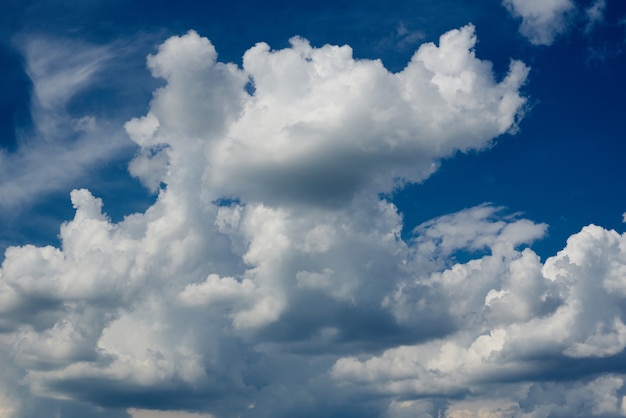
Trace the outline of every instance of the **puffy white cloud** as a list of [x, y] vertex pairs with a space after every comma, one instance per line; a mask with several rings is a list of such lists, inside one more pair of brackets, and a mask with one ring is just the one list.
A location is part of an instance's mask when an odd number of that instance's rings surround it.
[[[418, 225], [409, 241], [402, 240], [403, 219], [394, 205], [379, 196], [407, 182], [422, 181], [435, 170], [439, 160], [460, 151], [484, 149], [498, 136], [514, 129], [526, 102], [519, 92], [529, 68], [515, 60], [503, 80], [495, 80], [489, 63], [475, 57], [472, 25], [445, 33], [438, 43], [421, 45], [403, 72], [391, 73], [379, 61], [355, 60], [348, 46], [313, 47], [303, 39], [293, 38], [290, 47], [276, 51], [261, 43], [245, 52], [242, 67], [218, 62], [214, 45], [194, 32], [167, 40], [147, 62], [152, 73], [167, 83], [155, 92], [146, 115], [127, 122], [126, 130], [139, 149], [129, 171], [159, 195], [152, 207], [113, 223], [103, 211], [103, 202], [83, 188], [70, 193], [76, 216], [60, 227], [60, 248], [27, 246], [8, 248], [0, 272], [0, 346], [11, 371], [1, 376], [0, 395], [43, 409], [52, 405], [81, 405], [83, 416], [111, 413], [121, 417], [168, 409], [224, 416], [338, 416], [436, 416], [448, 404], [424, 397], [480, 395], [490, 383], [508, 382], [515, 387], [500, 396], [508, 401], [524, 399], [518, 386], [532, 377], [549, 381], [560, 365], [592, 360], [581, 375], [600, 372], [626, 345], [622, 310], [625, 237], [592, 225], [570, 239], [566, 248], [544, 264], [527, 246], [544, 235], [547, 227], [485, 204]], [[609, 401], [599, 401], [592, 411], [609, 412]], [[22, 392], [2, 389], [23, 382]], [[551, 356], [544, 365], [534, 360], [546, 353]]]
[[513, 16], [520, 17], [522, 20], [520, 31], [532, 43], [538, 45], [548, 45], [552, 44], [555, 38], [567, 29], [568, 19], [568, 15], [575, 11], [576, 6], [572, 0], [503, 0], [503, 4], [510, 12]]
[[[512, 61], [510, 72], [500, 83], [493, 79], [490, 63], [476, 59], [473, 49], [476, 40], [472, 25], [442, 35], [439, 46], [427, 44], [420, 47], [404, 70], [396, 75], [387, 71], [380, 61], [354, 60], [349, 46], [325, 46], [313, 49], [305, 39], [293, 38], [291, 48], [273, 52], [267, 44], [259, 43], [245, 53], [241, 71], [231, 64], [214, 63], [216, 51], [211, 44], [194, 33], [167, 41], [149, 62], [154, 75], [166, 78], [168, 85], [156, 93], [148, 117], [131, 121], [127, 126], [131, 138], [144, 147], [168, 144], [170, 160], [184, 153], [197, 152], [204, 165], [204, 192], [237, 197], [244, 200], [283, 205], [297, 203], [333, 205], [350, 200], [355, 194], [367, 188], [377, 192], [389, 192], [401, 182], [422, 180], [432, 173], [437, 160], [459, 150], [481, 149], [489, 145], [493, 138], [513, 128], [525, 101], [517, 91], [527, 76], [528, 68], [518, 61]], [[190, 66], [177, 55], [191, 50], [196, 58]], [[133, 172], [153, 187], [157, 182], [142, 175], [142, 161]], [[250, 79], [254, 86], [254, 96], [245, 95], [243, 88]], [[163, 180], [169, 184], [176, 179], [171, 171]]]

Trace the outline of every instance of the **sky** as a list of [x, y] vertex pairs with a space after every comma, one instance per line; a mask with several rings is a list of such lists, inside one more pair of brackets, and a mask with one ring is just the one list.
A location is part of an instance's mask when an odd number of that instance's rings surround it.
[[288, 2], [239, 0], [227, 2], [103, 1], [2, 1], [0, 13], [0, 418], [430, 417], [471, 418], [626, 417], [626, 199], [621, 191], [626, 172], [623, 120], [626, 92], [626, 2], [619, 0], [426, 0]]

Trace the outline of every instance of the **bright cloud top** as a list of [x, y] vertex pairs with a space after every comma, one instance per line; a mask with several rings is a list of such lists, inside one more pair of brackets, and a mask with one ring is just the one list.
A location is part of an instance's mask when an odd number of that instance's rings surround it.
[[[240, 198], [244, 200], [286, 205], [301, 201], [313, 205], [345, 203], [360, 191], [390, 192], [399, 183], [421, 181], [431, 173], [437, 160], [458, 151], [484, 148], [495, 137], [513, 128], [525, 101], [517, 92], [529, 71], [521, 62], [512, 61], [509, 75], [500, 82], [494, 81], [490, 63], [477, 59], [472, 49], [476, 41], [472, 25], [443, 35], [439, 46], [428, 44], [421, 46], [402, 73], [389, 73], [379, 61], [353, 60], [351, 47], [325, 46], [313, 49], [305, 39], [293, 38], [291, 48], [272, 52], [267, 44], [259, 43], [244, 54], [242, 70], [231, 64], [216, 63], [216, 51], [209, 41], [192, 32], [181, 38], [172, 38], [162, 45], [158, 54], [148, 60], [153, 75], [165, 78], [169, 85], [155, 94], [150, 113], [145, 118], [132, 120], [127, 126], [130, 136], [144, 151], [130, 168], [149, 187], [155, 188], [161, 181], [170, 184], [176, 175], [172, 159], [190, 157], [202, 148], [199, 158], [206, 160], [203, 192]], [[243, 92], [247, 82], [254, 90], [252, 97]], [[169, 159], [172, 169], [162, 177]]]
[[[527, 246], [545, 234], [546, 227], [487, 204], [429, 221], [416, 228], [410, 241], [401, 240], [402, 219], [394, 205], [378, 197], [408, 182], [424, 181], [436, 168], [439, 160], [460, 151], [485, 149], [501, 134], [514, 130], [526, 103], [519, 91], [529, 71], [523, 63], [512, 60], [508, 74], [497, 81], [489, 63], [474, 56], [475, 28], [468, 26], [444, 34], [437, 44], [422, 45], [402, 72], [390, 74], [379, 61], [355, 60], [348, 46], [313, 47], [302, 38], [293, 38], [290, 47], [279, 51], [259, 43], [244, 54], [243, 67], [218, 62], [214, 45], [194, 32], [167, 40], [147, 61], [153, 76], [165, 79], [166, 85], [155, 92], [147, 114], [126, 123], [127, 132], [140, 149], [129, 170], [159, 197], [145, 213], [135, 213], [114, 224], [102, 211], [103, 202], [83, 188], [70, 193], [76, 216], [60, 228], [61, 247], [9, 247], [0, 271], [0, 359], [6, 366], [0, 381], [0, 400], [7, 399], [4, 416], [34, 416], [50, 408], [82, 408], [82, 416], [138, 416], [148, 410], [177, 409], [221, 416], [344, 416], [432, 416], [454, 406], [427, 398], [482, 396], [494, 382], [502, 386], [492, 398], [516, 406], [509, 413], [525, 416], [567, 412], [567, 403], [546, 394], [549, 390], [569, 400], [571, 393], [583, 393], [595, 400], [585, 404], [591, 415], [617, 414], [624, 380], [618, 375], [592, 380], [626, 345], [622, 308], [626, 290], [626, 237], [591, 225], [570, 239], [565, 249], [544, 263]], [[559, 364], [579, 364], [582, 383], [525, 383], [548, 380]], [[606, 397], [597, 401], [593, 381], [607, 388]], [[534, 355], [550, 354], [545, 364], [533, 362]], [[456, 262], [464, 254], [482, 254], [467, 262]]]

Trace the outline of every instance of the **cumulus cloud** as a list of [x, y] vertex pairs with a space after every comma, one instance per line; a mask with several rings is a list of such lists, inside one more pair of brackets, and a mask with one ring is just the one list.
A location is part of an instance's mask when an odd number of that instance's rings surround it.
[[[149, 114], [141, 119], [134, 119], [126, 126], [132, 138], [145, 148], [167, 145], [161, 152], [169, 152], [174, 159], [200, 145], [207, 157], [204, 181], [212, 193], [275, 205], [298, 203], [332, 205], [347, 201], [366, 188], [380, 192], [391, 191], [399, 182], [420, 181], [432, 173], [437, 160], [459, 150], [482, 149], [490, 144], [491, 139], [514, 128], [525, 100], [517, 93], [529, 69], [519, 61], [512, 61], [509, 74], [500, 83], [493, 79], [490, 63], [476, 59], [473, 49], [476, 39], [472, 26], [444, 34], [438, 46], [427, 44], [420, 47], [404, 70], [395, 74], [386, 70], [380, 61], [354, 60], [350, 47], [329, 45], [313, 49], [305, 39], [292, 38], [290, 48], [273, 52], [267, 44], [259, 43], [244, 54], [242, 69], [216, 62], [215, 48], [194, 33], [167, 41], [148, 62], [153, 74], [168, 80], [168, 86], [155, 94]], [[179, 55], [192, 48], [197, 60], [182, 59]], [[156, 185], [155, 181], [138, 170], [134, 172], [147, 184]], [[244, 94], [245, 83], [253, 83], [255, 95]], [[141, 165], [156, 159], [141, 154]], [[195, 97], [188, 95], [192, 83]], [[205, 142], [197, 143], [200, 134]]]
[[[501, 383], [503, 388], [490, 394], [496, 404], [527, 401], [517, 412], [549, 411], [556, 398], [544, 399], [525, 382], [568, 380], [554, 375], [566, 365], [579, 367], [570, 380], [605, 372], [626, 345], [626, 325], [622, 322], [626, 237], [593, 225], [571, 237], [565, 249], [543, 263], [528, 246], [545, 235], [547, 227], [488, 204], [436, 218], [417, 227], [409, 240], [402, 240], [403, 219], [394, 204], [380, 197], [408, 182], [425, 181], [442, 159], [456, 152], [489, 148], [497, 136], [514, 130], [526, 103], [520, 92], [529, 68], [514, 60], [502, 80], [495, 79], [489, 63], [474, 56], [475, 28], [467, 25], [419, 48], [404, 70], [392, 74], [378, 61], [353, 59], [349, 46], [311, 46], [305, 39], [293, 38], [290, 47], [276, 51], [261, 42], [244, 53], [243, 66], [220, 62], [212, 42], [194, 32], [168, 39], [147, 61], [151, 73], [167, 82], [154, 93], [148, 113], [125, 123], [127, 134], [140, 147], [128, 170], [159, 195], [152, 207], [113, 223], [103, 210], [103, 201], [84, 188], [71, 191], [75, 216], [60, 227], [60, 247], [26, 245], [7, 249], [0, 273], [0, 360], [10, 365], [0, 378], [0, 393], [21, 416], [43, 416], [51, 407], [74, 407], [80, 416], [163, 416], [155, 411], [173, 410], [184, 416], [436, 416], [453, 407], [444, 398], [478, 397]], [[588, 404], [592, 414], [611, 414], [621, 391], [620, 375], [601, 381], [612, 395]], [[565, 385], [563, 392], [593, 390], [584, 383]], [[87, 118], [78, 125], [90, 130]]]
[[556, 37], [564, 32], [567, 28], [569, 15], [577, 8], [572, 0], [503, 0], [503, 4], [513, 16], [521, 18], [522, 20], [520, 31], [530, 42], [536, 45], [548, 45], [552, 44]]

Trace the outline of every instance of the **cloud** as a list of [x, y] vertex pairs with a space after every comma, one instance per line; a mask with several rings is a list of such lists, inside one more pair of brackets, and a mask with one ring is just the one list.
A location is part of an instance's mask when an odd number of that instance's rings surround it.
[[552, 44], [556, 37], [564, 32], [567, 28], [569, 16], [577, 8], [572, 0], [503, 0], [503, 4], [512, 15], [522, 19], [520, 30], [521, 34], [527, 38], [532, 44], [539, 45], [548, 45]]
[[[437, 160], [460, 150], [482, 149], [490, 144], [493, 138], [514, 128], [525, 100], [517, 93], [529, 70], [519, 61], [512, 61], [509, 75], [500, 82], [494, 80], [489, 63], [476, 59], [472, 48], [476, 40], [472, 26], [444, 34], [438, 46], [427, 44], [420, 47], [404, 70], [395, 74], [388, 72], [379, 61], [353, 60], [351, 48], [326, 45], [316, 50], [303, 39], [293, 37], [291, 48], [272, 52], [267, 44], [259, 43], [245, 53], [241, 70], [230, 64], [215, 63], [215, 50], [211, 44], [194, 33], [171, 39], [162, 46], [158, 55], [148, 59], [154, 76], [167, 78], [168, 86], [155, 94], [150, 113], [142, 119], [133, 119], [127, 126], [131, 137], [144, 148], [166, 144], [169, 155], [201, 151], [193, 147], [202, 146], [208, 157], [203, 175], [214, 197], [233, 195], [245, 200], [284, 205], [296, 203], [331, 205], [341, 204], [365, 189], [388, 193], [401, 182], [422, 180], [432, 173]], [[199, 60], [191, 65], [174, 54], [192, 48]], [[254, 86], [254, 96], [247, 96], [242, 88], [250, 81]], [[146, 184], [156, 185], [155, 180], [135, 172]], [[200, 132], [207, 142], [200, 144], [195, 141]], [[195, 85], [193, 95], [187, 94], [191, 83]]]
[[612, 375], [607, 375], [588, 382], [579, 382], [563, 384], [557, 383], [536, 383], [531, 386], [525, 399], [519, 402], [522, 412], [515, 416], [545, 417], [550, 416], [558, 417], [579, 416], [625, 416], [626, 412], [623, 407], [623, 398], [617, 394], [622, 391], [624, 382], [623, 378]]
[[594, 28], [596, 26], [604, 21], [604, 15], [606, 7], [606, 0], [596, 0], [592, 5], [585, 9], [585, 13], [587, 21], [587, 25], [585, 27], [585, 32], [590, 33]]
[[[102, 46], [91, 46], [74, 41], [60, 40], [32, 37], [24, 41], [23, 49], [26, 62], [26, 70], [33, 84], [33, 100], [42, 108], [48, 110], [65, 106], [73, 95], [90, 84], [104, 64], [112, 58], [112, 52], [109, 48]], [[40, 127], [40, 130], [46, 130], [50, 127]]]
[[106, 114], [94, 106], [75, 106], [74, 102], [95, 93], [93, 100], [106, 100], [92, 91], [106, 83], [113, 89], [108, 70], [127, 53], [121, 45], [98, 46], [72, 40], [23, 35], [18, 37], [16, 43], [24, 58], [26, 71], [32, 83], [31, 102], [32, 128], [17, 127], [18, 145], [16, 151], [0, 150], [0, 210], [9, 213], [13, 210], [31, 204], [49, 193], [70, 189], [87, 171], [130, 152], [133, 145], [121, 129], [114, 113]]
[[503, 4], [513, 17], [521, 18], [520, 33], [535, 45], [550, 45], [560, 36], [566, 33], [573, 26], [580, 24], [585, 35], [590, 36], [597, 26], [603, 24], [605, 20], [606, 0], [596, 0], [584, 9], [581, 5], [573, 0], [503, 0]]
[[[150, 71], [166, 83], [154, 92], [147, 114], [127, 121], [126, 130], [139, 149], [129, 171], [159, 195], [151, 207], [114, 223], [103, 211], [103, 201], [84, 188], [70, 192], [75, 215], [60, 227], [60, 247], [26, 245], [7, 249], [0, 273], [0, 358], [10, 371], [0, 377], [0, 396], [10, 397], [13, 409], [44, 417], [51, 409], [79, 416], [140, 416], [166, 410], [218, 416], [436, 416], [462, 397], [472, 400], [501, 385], [490, 397], [500, 406], [528, 398], [524, 413], [543, 410], [559, 399], [527, 396], [528, 382], [563, 381], [567, 390], [591, 391], [590, 376], [607, 371], [626, 345], [626, 326], [622, 320], [625, 237], [593, 225], [572, 236], [563, 250], [543, 263], [528, 246], [545, 235], [547, 227], [488, 204], [436, 218], [417, 227], [409, 240], [402, 240], [403, 218], [394, 205], [382, 196], [409, 182], [425, 181], [442, 159], [464, 151], [486, 149], [501, 135], [514, 130], [526, 103], [520, 91], [529, 71], [525, 65], [514, 60], [506, 77], [496, 81], [489, 63], [474, 56], [474, 27], [465, 26], [419, 48], [404, 70], [392, 74], [378, 61], [353, 59], [349, 46], [314, 47], [300, 37], [292, 39], [290, 47], [276, 51], [261, 42], [245, 52], [242, 66], [220, 62], [213, 44], [193, 31], [167, 40], [147, 59]], [[589, 405], [591, 413], [612, 413], [613, 397]], [[613, 379], [599, 381], [618, 399], [618, 370]], [[89, 131], [92, 119], [84, 119], [76, 125]], [[565, 364], [571, 376], [557, 376]]]
[[411, 29], [405, 22], [400, 22], [395, 28], [395, 30], [385, 37], [376, 42], [375, 47], [376, 50], [389, 50], [389, 49], [401, 51], [413, 48], [427, 36], [422, 31]]

